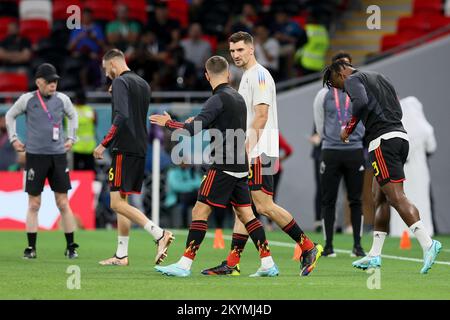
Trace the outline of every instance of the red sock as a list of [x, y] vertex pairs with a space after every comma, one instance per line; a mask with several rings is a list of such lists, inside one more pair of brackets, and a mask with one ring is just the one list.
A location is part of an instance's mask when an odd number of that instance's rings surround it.
[[299, 242], [298, 243], [300, 246], [303, 252], [306, 252], [314, 248], [314, 243], [304, 234], [302, 234], [302, 236]]
[[262, 245], [259, 245], [259, 252], [260, 258], [264, 258], [265, 257], [271, 256], [270, 250], [269, 247], [267, 239]]
[[227, 264], [229, 267], [233, 267], [237, 265], [240, 261], [240, 256], [242, 251], [238, 249], [234, 249], [230, 251], [228, 256], [227, 259]]

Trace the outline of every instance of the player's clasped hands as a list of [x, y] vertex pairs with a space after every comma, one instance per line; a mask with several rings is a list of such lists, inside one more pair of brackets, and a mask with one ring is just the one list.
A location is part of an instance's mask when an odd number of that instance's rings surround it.
[[345, 129], [346, 128], [342, 129], [341, 134], [341, 141], [343, 141], [345, 143], [349, 143], [349, 135]]

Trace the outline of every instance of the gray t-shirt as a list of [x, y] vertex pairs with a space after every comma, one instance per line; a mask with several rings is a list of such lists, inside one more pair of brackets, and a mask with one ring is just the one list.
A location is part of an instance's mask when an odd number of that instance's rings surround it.
[[208, 42], [204, 40], [194, 41], [191, 39], [183, 39], [180, 43], [184, 50], [185, 54], [185, 58], [194, 64], [198, 70], [202, 70], [206, 61], [211, 55], [211, 47]]
[[[333, 88], [322, 88], [316, 96], [314, 103], [314, 119], [317, 131], [322, 139], [322, 149], [327, 149], [350, 150], [363, 148], [364, 127], [362, 123], [359, 123], [353, 134], [349, 138], [349, 143], [341, 142], [340, 135], [342, 128], [352, 116], [352, 103], [346, 93], [341, 90]], [[339, 102], [336, 104], [336, 95]]]
[[[68, 127], [67, 138], [76, 141], [76, 130], [78, 127], [78, 117], [75, 109], [69, 97], [63, 93], [57, 92], [51, 96], [42, 98], [51, 116], [51, 120], [41, 104], [37, 95], [37, 90], [23, 94], [19, 98], [9, 110], [6, 115], [6, 123], [8, 131], [9, 139], [11, 143], [18, 139], [16, 128], [16, 118], [22, 114], [26, 114], [26, 135], [25, 148], [27, 153], [36, 154], [64, 154], [65, 150], [64, 145], [66, 138], [63, 133], [63, 120], [65, 115], [69, 118]], [[57, 127], [59, 132], [58, 140], [53, 141], [54, 127]]]

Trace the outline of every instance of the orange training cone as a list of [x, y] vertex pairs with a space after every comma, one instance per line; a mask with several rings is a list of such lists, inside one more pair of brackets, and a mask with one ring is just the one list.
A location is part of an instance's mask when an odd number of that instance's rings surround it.
[[411, 241], [409, 236], [409, 232], [406, 230], [404, 231], [403, 232], [400, 241], [400, 249], [408, 250], [411, 249]]
[[302, 254], [302, 250], [299, 244], [297, 243], [294, 250], [294, 254], [292, 258], [292, 260], [294, 260], [299, 261]]
[[216, 229], [215, 232], [215, 234], [213, 248], [216, 249], [224, 249], [225, 247], [225, 246], [222, 229]]

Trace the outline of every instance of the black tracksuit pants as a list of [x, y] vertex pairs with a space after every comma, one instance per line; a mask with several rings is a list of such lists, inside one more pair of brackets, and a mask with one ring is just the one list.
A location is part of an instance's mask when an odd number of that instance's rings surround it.
[[363, 149], [346, 150], [324, 149], [322, 151], [320, 168], [321, 184], [321, 215], [324, 220], [326, 241], [326, 246], [332, 246], [335, 219], [336, 203], [340, 181], [343, 176], [346, 188], [351, 211], [351, 220], [353, 231], [354, 245], [360, 245], [361, 234], [362, 210], [361, 198], [365, 168], [364, 166], [365, 162]]

